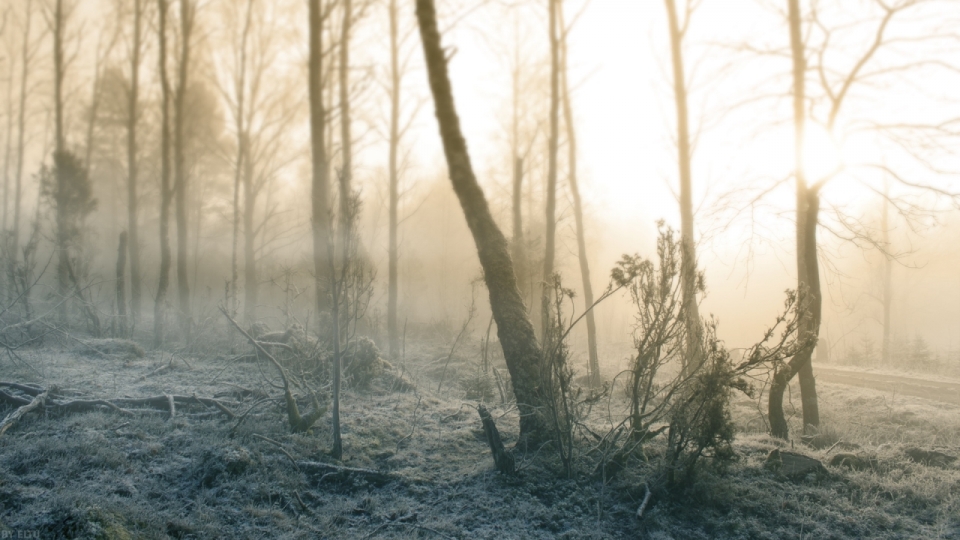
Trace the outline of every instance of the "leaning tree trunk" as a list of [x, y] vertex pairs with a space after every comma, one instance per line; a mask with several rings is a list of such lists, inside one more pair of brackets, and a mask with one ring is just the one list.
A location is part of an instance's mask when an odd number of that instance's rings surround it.
[[688, 99], [682, 50], [683, 38], [678, 18], [675, 0], [665, 0], [669, 21], [672, 58], [672, 66], [677, 117], [677, 138], [680, 185], [681, 239], [681, 272], [682, 306], [685, 315], [686, 331], [686, 353], [684, 361], [684, 369], [697, 369], [703, 360], [701, 323], [697, 301], [697, 293], [699, 289], [694, 234], [694, 222], [692, 198], [691, 146], [689, 127]]
[[817, 187], [808, 187], [803, 168], [803, 145], [805, 126], [805, 80], [806, 68], [801, 27], [799, 0], [788, 0], [790, 34], [793, 65], [793, 96], [795, 139], [794, 149], [797, 196], [797, 254], [799, 314], [798, 329], [799, 338], [808, 341], [790, 361], [775, 372], [768, 397], [768, 412], [772, 435], [785, 439], [789, 436], [789, 430], [783, 410], [783, 395], [791, 379], [799, 373], [804, 425], [819, 426], [819, 418], [815, 384], [811, 361], [820, 327], [822, 304], [819, 275], [816, 234], [819, 211], [819, 192]]
[[568, 77], [568, 66], [567, 31], [564, 22], [562, 5], [558, 5], [558, 17], [562, 35], [560, 42], [561, 56], [561, 68], [564, 121], [566, 127], [568, 143], [568, 162], [569, 188], [573, 199], [578, 249], [578, 256], [581, 273], [585, 306], [588, 310], [585, 315], [588, 345], [589, 373], [589, 382], [591, 386], [599, 386], [600, 379], [595, 317], [591, 307], [594, 303], [594, 296], [592, 287], [584, 229], [582, 203], [578, 184], [577, 167], [577, 144]]
[[520, 431], [522, 439], [535, 440], [547, 434], [546, 426], [538, 411], [542, 401], [537, 388], [538, 372], [541, 351], [518, 288], [507, 241], [493, 218], [482, 190], [474, 174], [454, 103], [445, 54], [441, 44], [433, 0], [417, 0], [416, 10], [430, 85], [451, 182], [456, 193], [475, 242], [489, 293], [491, 307], [520, 412]]
[[159, 71], [161, 86], [161, 154], [160, 175], [161, 185], [159, 226], [160, 258], [158, 289], [154, 307], [154, 346], [159, 347], [163, 344], [164, 332], [165, 302], [168, 290], [171, 265], [171, 251], [169, 234], [170, 206], [172, 196], [170, 184], [170, 142], [169, 117], [170, 85], [167, 77], [166, 60], [166, 32], [167, 0], [158, 0]]

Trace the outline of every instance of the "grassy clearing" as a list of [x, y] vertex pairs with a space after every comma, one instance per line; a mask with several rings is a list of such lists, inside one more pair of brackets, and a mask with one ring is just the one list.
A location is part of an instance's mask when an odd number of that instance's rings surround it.
[[[960, 454], [960, 407], [843, 386], [820, 385], [824, 429], [816, 450], [797, 443], [793, 449], [826, 462], [840, 450], [874, 459], [865, 470], [829, 467], [829, 475], [787, 481], [763, 466], [771, 449], [793, 447], [768, 437], [755, 401], [739, 396], [733, 405], [740, 433], [735, 446], [739, 459], [721, 472], [707, 465], [690, 488], [680, 493], [657, 493], [641, 522], [634, 516], [660, 449], [657, 441], [647, 448], [648, 463], [636, 459], [617, 480], [605, 483], [584, 470], [580, 480], [559, 480], [560, 467], [546, 451], [521, 459], [522, 473], [514, 480], [496, 475], [473, 404], [466, 399], [476, 377], [473, 350], [452, 357], [443, 389], [435, 391], [449, 350], [448, 345], [409, 347], [403, 374], [417, 385], [413, 392], [395, 392], [378, 382], [363, 392], [347, 390], [343, 403], [345, 466], [388, 471], [398, 479], [383, 485], [360, 476], [317, 475], [299, 472], [277, 447], [254, 434], [277, 441], [297, 460], [328, 461], [329, 421], [323, 418], [308, 434], [290, 434], [279, 403], [260, 406], [240, 426], [216, 417], [193, 418], [188, 411], [170, 420], [163, 411], [131, 418], [108, 412], [65, 415], [30, 414], [0, 439], [0, 531], [39, 531], [42, 538], [365, 538], [960, 538], [960, 468], [914, 464], [903, 451], [912, 445]], [[27, 352], [23, 358], [39, 371], [4, 363], [4, 379], [58, 385], [97, 397], [142, 396], [170, 393], [209, 396], [241, 386], [273, 393], [255, 364], [206, 357], [170, 361], [170, 356], [153, 353], [121, 360], [47, 349]], [[494, 389], [493, 410], [508, 445], [516, 438], [516, 413], [501, 406]], [[601, 431], [621, 404], [616, 391], [610, 402], [594, 409], [588, 424]], [[255, 398], [248, 398], [237, 410], [245, 411]], [[450, 379], [450, 373], [461, 373], [466, 381]]]

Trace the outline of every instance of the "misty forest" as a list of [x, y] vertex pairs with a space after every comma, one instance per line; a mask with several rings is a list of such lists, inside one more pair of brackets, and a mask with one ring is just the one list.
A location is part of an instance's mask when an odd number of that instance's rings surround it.
[[943, 0], [0, 0], [0, 538], [960, 538], [960, 263], [960, 3]]

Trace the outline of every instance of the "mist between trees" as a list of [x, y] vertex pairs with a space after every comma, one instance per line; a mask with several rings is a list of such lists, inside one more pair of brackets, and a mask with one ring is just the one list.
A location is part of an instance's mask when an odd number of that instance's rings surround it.
[[[615, 474], [644, 443], [663, 433], [667, 441], [665, 472], [646, 493], [681, 482], [702, 455], [726, 457], [733, 435], [728, 402], [740, 390], [759, 400], [773, 436], [818, 435], [817, 366], [834, 363], [960, 375], [960, 282], [957, 278], [960, 192], [957, 3], [937, 0], [702, 2], [466, 2], [335, 0], [21, 0], [0, 6], [0, 158], [2, 162], [0, 273], [4, 346], [11, 351], [59, 340], [125, 338], [159, 351], [208, 356], [222, 343], [249, 343], [280, 372], [292, 430], [305, 433], [330, 407], [334, 458], [342, 458], [340, 380], [362, 353], [401, 367], [412, 344], [436, 340], [452, 345], [438, 385], [461, 343], [482, 344], [484, 379], [493, 348], [506, 369], [495, 372], [501, 401], [517, 400], [521, 448], [553, 441], [566, 476], [577, 476], [579, 426], [588, 413], [628, 373], [630, 412], [607, 434], [592, 433], [604, 456], [599, 474]], [[791, 433], [782, 401], [795, 377], [801, 388], [799, 433]], [[516, 464], [504, 456], [493, 418], [480, 412], [499, 469], [512, 473]], [[312, 358], [297, 371], [283, 358], [295, 349]]]

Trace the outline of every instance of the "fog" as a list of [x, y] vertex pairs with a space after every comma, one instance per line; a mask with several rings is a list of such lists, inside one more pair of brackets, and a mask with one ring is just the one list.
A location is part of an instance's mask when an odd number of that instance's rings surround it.
[[[564, 351], [557, 390], [565, 397], [571, 380], [613, 399], [626, 374], [669, 388], [664, 373], [694, 374], [713, 350], [740, 359], [763, 358], [735, 373], [756, 383], [750, 420], [734, 415], [739, 432], [821, 437], [849, 397], [834, 377], [843, 369], [944, 382], [960, 376], [960, 120], [959, 4], [936, 0], [517, 1], [433, 0], [6, 0], [0, 7], [0, 154], [3, 161], [0, 336], [13, 374], [44, 373], [36, 388], [88, 368], [37, 364], [28, 358], [121, 341], [143, 349], [152, 374], [169, 355], [198, 362], [235, 356], [279, 371], [286, 398], [318, 412], [335, 460], [361, 446], [344, 412], [346, 442], [341, 443], [341, 375], [369, 337], [379, 360], [419, 397], [403, 406], [415, 424], [406, 439], [417, 440], [421, 393], [437, 384], [438, 408], [478, 399], [453, 388], [478, 372], [505, 410], [498, 423], [518, 423], [521, 443], [546, 382], [525, 396], [524, 355]], [[666, 229], [675, 234], [678, 351], [646, 376], [639, 367], [650, 328], [637, 295], [640, 274], [611, 274], [628, 254], [661, 268]], [[445, 61], [431, 65], [421, 9], [434, 4]], [[555, 440], [566, 478], [576, 478], [575, 439], [573, 427]], [[672, 471], [633, 496], [646, 502], [674, 486]], [[272, 343], [275, 360], [258, 340], [296, 328], [305, 342]], [[248, 372], [232, 385], [279, 388], [279, 378]], [[361, 406], [354, 373], [344, 372], [344, 407]], [[442, 79], [452, 91], [454, 123], [444, 123]], [[823, 430], [816, 412], [815, 377], [825, 384]], [[315, 344], [295, 370], [285, 357], [307, 342]], [[25, 530], [41, 526], [0, 513]], [[167, 397], [187, 390], [159, 385]], [[469, 154], [456, 152], [461, 132]], [[783, 417], [783, 390], [792, 409]], [[585, 297], [602, 299], [587, 311]], [[99, 388], [100, 374], [83, 383]]]

